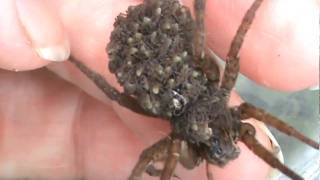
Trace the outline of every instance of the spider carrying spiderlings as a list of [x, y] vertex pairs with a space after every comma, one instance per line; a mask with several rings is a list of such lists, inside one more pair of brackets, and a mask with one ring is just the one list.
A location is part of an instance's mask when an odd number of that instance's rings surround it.
[[[172, 131], [168, 136], [143, 151], [129, 178], [130, 180], [141, 179], [144, 172], [164, 180], [170, 179], [175, 176], [174, 171], [178, 163], [188, 169], [192, 169], [198, 166], [202, 161], [222, 167], [230, 161], [238, 157], [240, 151], [236, 144], [240, 140], [258, 156], [271, 166], [278, 169], [288, 176], [294, 179], [303, 179], [284, 165], [260, 144], [255, 138], [255, 130], [253, 126], [242, 121], [251, 117], [270, 125], [282, 132], [294, 137], [319, 150], [319, 144], [300, 133], [289, 125], [260, 109], [248, 103], [244, 103], [239, 106], [229, 108], [228, 104], [230, 92], [234, 86], [239, 72], [239, 59], [238, 55], [245, 36], [254, 18], [255, 13], [263, 0], [255, 0], [245, 15], [230, 46], [226, 61], [226, 66], [221, 80], [220, 77], [220, 69], [214, 57], [209, 53], [205, 46], [205, 37], [204, 16], [206, 0], [194, 0], [195, 19], [193, 19], [188, 8], [180, 4], [178, 0], [144, 0], [143, 4], [129, 7], [126, 14], [120, 14], [116, 19], [107, 49], [110, 61], [109, 66], [110, 71], [115, 74], [119, 83], [125, 88], [123, 93], [118, 91], [107, 83], [104, 78], [73, 58], [71, 61], [99, 87], [108, 97], [123, 106], [133, 111], [141, 114], [165, 119], [170, 122]], [[164, 162], [164, 167], [158, 170], [153, 163]], [[208, 179], [212, 178], [208, 172]]]

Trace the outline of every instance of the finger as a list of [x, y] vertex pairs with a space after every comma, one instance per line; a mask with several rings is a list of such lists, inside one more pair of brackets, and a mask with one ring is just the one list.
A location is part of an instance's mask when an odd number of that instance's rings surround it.
[[[59, 14], [68, 33], [72, 49], [73, 56], [83, 62], [89, 67], [98, 73], [104, 76], [108, 82], [120, 89], [121, 89], [116, 80], [113, 74], [110, 73], [108, 69], [108, 58], [105, 50], [108, 42], [110, 34], [113, 29], [113, 25], [115, 18], [121, 12], [125, 12], [129, 5], [134, 5], [142, 1], [124, 1], [120, 3], [115, 3], [114, 0], [107, 0], [102, 2], [98, 0], [90, 1], [50, 1], [52, 7], [56, 7], [57, 13]], [[107, 101], [105, 95], [98, 90], [90, 81], [71, 65], [67, 63], [67, 65], [63, 64], [53, 64], [49, 66], [50, 69], [58, 74], [62, 77], [70, 81], [84, 89], [89, 94], [104, 101]]]
[[129, 175], [140, 152], [143, 148], [142, 144], [126, 126], [119, 119], [110, 106], [106, 106], [100, 102], [88, 96], [77, 88], [54, 76], [46, 70], [18, 73], [4, 71], [0, 71], [0, 153], [0, 175], [1, 179], [52, 179], [100, 179], [126, 179]]
[[43, 60], [56, 61], [62, 61], [67, 59], [70, 51], [68, 41], [58, 17], [54, 14], [44, 1], [32, 0], [5, 0], [0, 2], [0, 13], [1, 11], [0, 22], [0, 68], [17, 71], [37, 68], [48, 64], [48, 61]]
[[[114, 17], [120, 12], [124, 12], [129, 4], [121, 4], [121, 6], [113, 6], [113, 10], [106, 13], [112, 13], [107, 16], [103, 16], [106, 12], [102, 10], [104, 6], [99, 5], [99, 8], [93, 5], [80, 3], [76, 6], [78, 11], [82, 12], [84, 14], [76, 14], [72, 13], [73, 9], [71, 8], [65, 11], [64, 18], [68, 20], [68, 24], [76, 25], [76, 26], [69, 27], [74, 29], [70, 32], [71, 42], [77, 42], [77, 49], [74, 50], [76, 56], [93, 69], [105, 76], [109, 82], [115, 82], [113, 78], [106, 69], [107, 62], [103, 60], [107, 58], [104, 50], [105, 48], [105, 38], [107, 40], [114, 20], [109, 16]], [[113, 104], [115, 110], [117, 114], [126, 125], [130, 129], [134, 132], [137, 137], [142, 140], [146, 147], [152, 144], [169, 133], [170, 129], [168, 122], [157, 119], [147, 118], [133, 113], [128, 110], [121, 107], [116, 104]], [[64, 74], [71, 76], [74, 72], [72, 67], [68, 67]], [[77, 24], [79, 24], [80, 20], [87, 25], [84, 27], [77, 27]], [[97, 17], [90, 17], [93, 16], [90, 10], [94, 9]], [[58, 71], [59, 67], [55, 67], [50, 69], [55, 69]], [[83, 78], [78, 81], [83, 83]], [[202, 176], [206, 174], [198, 173], [198, 174]], [[91, 6], [89, 10], [86, 7]], [[90, 42], [88, 44], [82, 42]], [[90, 91], [94, 94], [96, 92]], [[60, 9], [66, 9], [60, 7]], [[106, 26], [106, 21], [107, 23], [107, 29]]]
[[[240, 55], [241, 61], [241, 72], [250, 78], [261, 84], [275, 89], [292, 91], [307, 88], [319, 84], [319, 77], [317, 76], [319, 69], [318, 59], [319, 53], [318, 46], [319, 42], [318, 33], [318, 11], [319, 5], [315, 0], [311, 1], [296, 0], [294, 1], [265, 1], [259, 10], [251, 28], [246, 37]], [[222, 57], [225, 58], [228, 49], [232, 38], [241, 21], [242, 17], [252, 1], [208, 1], [206, 17], [208, 43], [210, 47]]]
[[77, 131], [79, 135], [77, 138], [77, 151], [79, 155], [79, 161], [82, 166], [80, 166], [79, 172], [83, 172], [85, 179], [127, 179], [129, 176], [141, 152], [145, 147], [141, 140], [134, 135], [130, 130], [119, 118], [117, 114], [113, 111], [112, 107], [107, 106], [92, 98], [87, 97], [83, 102], [81, 117], [80, 122], [79, 120]]
[[[98, 57], [97, 59], [103, 59], [98, 56], [102, 55], [100, 56], [102, 57], [103, 55], [101, 54], [105, 54], [105, 52], [100, 52], [100, 50], [96, 53], [90, 53], [92, 52], [90, 51], [96, 52], [95, 49], [91, 49], [94, 48], [95, 48], [99, 49], [99, 45], [102, 44], [105, 46], [104, 44], [99, 42], [99, 39], [101, 38], [96, 38], [96, 35], [92, 35], [94, 36], [90, 36], [92, 41], [92, 38], [97, 41], [92, 42], [91, 41], [88, 46], [87, 44], [82, 47], [82, 46], [79, 42], [79, 46], [78, 53], [79, 53], [78, 57], [82, 56], [87, 58], [85, 58], [89, 63], [90, 64], [89, 60], [94, 59], [96, 59], [97, 58], [92, 58], [92, 56], [96, 56]], [[92, 21], [90, 21], [88, 21], [90, 27], [91, 23], [93, 26], [97, 25], [98, 24], [94, 24], [95, 23], [98, 23], [99, 26], [99, 22], [100, 19], [93, 21], [94, 22], [93, 24], [92, 23]], [[96, 66], [98, 67], [93, 67], [93, 69], [103, 69], [104, 67], [99, 65], [95, 65], [93, 62], [91, 66]], [[79, 35], [84, 35], [89, 31], [91, 31], [87, 29], [87, 32], [83, 32]], [[105, 63], [101, 63], [101, 65], [105, 65]], [[146, 124], [144, 123], [136, 123], [139, 124]], [[160, 132], [165, 130], [163, 130], [160, 128], [161, 129]], [[101, 13], [99, 12], [99, 10], [97, 14]], [[88, 47], [90, 46], [89, 45], [94, 45], [92, 46]], [[87, 52], [90, 52], [86, 55]], [[109, 77], [108, 75], [105, 77]], [[164, 125], [164, 129], [166, 128]], [[99, 9], [98, 7], [95, 8]], [[83, 36], [81, 36], [82, 39]], [[131, 118], [132, 120], [132, 115]], [[152, 122], [151, 125], [152, 127]], [[102, 35], [101, 37], [103, 37]], [[77, 38], [76, 36], [75, 38]], [[98, 33], [99, 35], [99, 32]], [[76, 39], [75, 40], [76, 42]], [[91, 43], [93, 44], [90, 44]], [[96, 43], [98, 44], [95, 44]], [[84, 50], [86, 51], [83, 51]]]
[[[277, 31], [272, 29], [268, 25], [269, 16], [273, 12], [270, 6], [264, 4], [257, 16], [257, 22], [249, 33], [245, 43], [259, 39], [259, 46], [252, 46], [252, 49], [268, 50], [269, 51], [281, 49], [289, 49], [276, 58], [271, 57], [276, 53], [262, 53], [258, 50], [251, 53], [251, 49], [245, 47], [251, 45], [245, 45], [241, 57], [242, 71], [252, 79], [270, 87], [285, 90], [296, 90], [317, 84], [318, 78], [314, 75], [318, 68], [318, 64], [313, 65], [315, 61], [313, 48], [299, 47], [304, 43], [287, 43], [291, 46], [286, 47], [281, 35], [286, 30], [290, 32], [290, 28], [283, 28], [279, 27]], [[97, 1], [92, 2], [84, 1], [69, 2], [61, 1], [50, 1], [56, 7], [66, 26], [72, 42], [74, 55], [79, 59], [83, 60], [88, 66], [105, 76], [108, 81], [115, 85], [118, 85], [113, 75], [106, 68], [108, 59], [105, 50], [106, 42], [108, 41], [114, 19], [120, 12], [125, 12], [128, 6], [139, 3], [138, 1], [115, 3], [111, 0], [102, 2], [102, 4]], [[240, 4], [238, 9], [237, 4], [233, 5], [237, 7], [234, 16], [224, 14], [229, 7], [230, 9], [230, 3], [222, 4], [211, 4], [218, 2], [209, 1], [207, 9], [207, 19], [209, 43], [223, 56], [223, 52], [226, 52], [234, 32], [241, 20], [242, 16], [246, 9], [243, 4]], [[89, 93], [103, 99], [103, 95], [88, 81], [82, 81], [86, 78], [81, 78], [78, 82], [72, 75], [77, 72], [72, 68], [56, 65], [54, 70], [59, 73], [64, 77], [74, 82], [83, 87]], [[268, 26], [264, 28], [270, 31], [270, 35], [265, 35], [269, 33], [263, 33], [266, 44], [260, 45], [261, 33], [259, 26]], [[296, 34], [300, 37], [306, 33], [302, 30], [311, 30], [316, 28], [303, 28], [300, 33], [294, 32], [292, 36]], [[259, 22], [262, 12], [269, 10], [266, 16]], [[306, 42], [314, 42], [314, 38], [308, 37]], [[256, 32], [255, 38], [250, 38], [254, 32]], [[292, 38], [286, 36], [282, 36], [287, 40]], [[191, 0], [186, 2], [190, 4]], [[111, 5], [114, 8], [110, 9]], [[274, 36], [279, 38], [272, 38]], [[277, 47], [281, 45], [285, 46]]]
[[[65, 10], [62, 12], [64, 19], [68, 20], [68, 24], [72, 24], [76, 26], [68, 27], [74, 29], [69, 32], [72, 42], [77, 42], [77, 49], [75, 49], [75, 55], [86, 63], [86, 64], [99, 73], [104, 75], [108, 81], [115, 85], [116, 84], [112, 74], [111, 76], [106, 69], [107, 63], [104, 59], [107, 59], [105, 51], [105, 39], [107, 39], [112, 28], [113, 18], [120, 12], [124, 12], [129, 4], [122, 4], [118, 6], [113, 6], [112, 10], [107, 12], [103, 10], [105, 7], [109, 7], [110, 5], [108, 1], [103, 1], [108, 4], [96, 6], [95, 4], [81, 3], [77, 4], [77, 10], [73, 9], [73, 6], [67, 5], [61, 5], [57, 4], [58, 8]], [[167, 134], [170, 130], [168, 123], [157, 119], [147, 118], [133, 113], [115, 104], [114, 103], [115, 110], [120, 117], [127, 125], [130, 128], [146, 143], [150, 145], [157, 139], [159, 139]], [[79, 82], [81, 87], [88, 87], [87, 83], [92, 85], [88, 89], [91, 94], [96, 94], [97, 89], [94, 86], [86, 77], [80, 74], [76, 74], [77, 70], [70, 66], [61, 71], [58, 71], [64, 68], [57, 65], [53, 66], [50, 68], [63, 74], [63, 76], [67, 76], [73, 81]], [[81, 27], [80, 19], [87, 26]], [[97, 15], [92, 14], [92, 8]], [[75, 11], [83, 12], [81, 13], [73, 13]], [[105, 13], [109, 13], [108, 16], [104, 15]], [[89, 42], [90, 44], [82, 43], [84, 42]], [[106, 24], [109, 29], [105, 28]]]
[[[149, 143], [143, 142], [120, 120], [118, 116], [111, 108], [89, 97], [82, 93], [76, 88], [64, 82], [45, 71], [39, 71], [16, 74], [0, 72], [0, 77], [4, 80], [0, 82], [0, 94], [6, 94], [6, 96], [0, 96], [0, 127], [1, 131], [0, 138], [0, 177], [15, 178], [21, 177], [28, 178], [46, 178], [51, 177], [60, 179], [69, 178], [85, 178], [94, 179], [98, 177], [105, 179], [125, 179], [129, 175], [141, 152], [145, 148], [159, 139], [150, 139]], [[186, 179], [205, 178], [205, 174], [202, 167], [191, 171], [179, 168], [177, 173], [181, 178]], [[247, 166], [242, 165], [235, 168], [240, 171]], [[150, 133], [145, 135], [153, 135], [152, 129], [144, 129]], [[38, 107], [35, 109], [30, 111], [30, 107]], [[254, 167], [260, 167], [258, 162]], [[261, 169], [255, 172], [260, 173]]]
[[76, 172], [74, 146], [74, 134], [73, 129], [74, 123], [78, 117], [76, 114], [78, 113], [77, 109], [80, 103], [79, 98], [81, 91], [60, 80], [53, 75], [44, 70], [38, 71], [17, 73], [0, 70], [0, 133], [0, 175], [1, 179], [33, 179], [37, 178], [44, 179], [50, 178], [59, 179], [63, 179], [76, 176]]
[[72, 44], [72, 55], [81, 60], [98, 73], [106, 74], [107, 78], [113, 79], [110, 73], [106, 73], [108, 70], [107, 66], [108, 60], [106, 50], [106, 46], [109, 41], [109, 37], [113, 28], [114, 19], [119, 15], [120, 12], [125, 12], [129, 5], [134, 5], [138, 3], [133, 1], [125, 1], [121, 3], [114, 3], [114, 0], [107, 0], [102, 3], [98, 0], [88, 2], [88, 1], [75, 1], [77, 2], [61, 1], [50, 1], [51, 5], [56, 7], [57, 13], [61, 16], [64, 26], [68, 32], [71, 44]]

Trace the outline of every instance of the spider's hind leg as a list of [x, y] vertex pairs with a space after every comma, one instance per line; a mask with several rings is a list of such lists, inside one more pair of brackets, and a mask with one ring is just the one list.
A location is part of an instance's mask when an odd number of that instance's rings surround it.
[[168, 156], [165, 162], [163, 171], [161, 175], [160, 180], [169, 180], [174, 176], [174, 172], [176, 168], [177, 164], [179, 161], [180, 154], [181, 148], [181, 140], [177, 139], [173, 139], [171, 142], [169, 149]]
[[243, 19], [241, 24], [238, 29], [235, 36], [232, 41], [231, 44], [230, 48], [228, 52], [226, 61], [226, 65], [221, 85], [222, 90], [223, 89], [227, 91], [225, 92], [230, 92], [233, 87], [234, 87], [239, 71], [240, 67], [239, 66], [239, 51], [243, 43], [244, 38], [252, 23], [255, 15], [255, 13], [260, 6], [262, 2], [262, 0], [255, 0], [254, 2], [246, 13]]
[[207, 161], [206, 164], [206, 172], [207, 180], [214, 180], [212, 172], [211, 172], [209, 167], [210, 165]]
[[[160, 177], [163, 171], [164, 170], [156, 168], [153, 164], [149, 164], [151, 165], [147, 165], [149, 166], [147, 167], [146, 172], [149, 176]], [[176, 179], [181, 179], [178, 175], [174, 174], [173, 177], [178, 178]]]
[[[142, 176], [144, 172], [146, 172], [150, 175], [155, 176], [160, 176], [160, 180], [170, 180], [172, 176], [173, 177], [179, 177], [174, 174], [174, 172], [175, 168], [179, 160], [181, 144], [181, 141], [177, 139], [171, 139], [171, 137], [166, 137], [143, 151], [140, 156], [139, 160], [132, 171], [131, 176], [130, 174], [129, 180], [138, 180], [142, 179]], [[165, 164], [163, 170], [157, 169], [152, 164], [159, 161], [165, 161]]]
[[272, 167], [277, 169], [288, 176], [289, 177], [295, 180], [302, 180], [303, 178], [301, 177], [293, 171], [283, 164], [270, 152], [262, 145], [259, 143], [255, 137], [255, 131], [254, 127], [250, 124], [246, 123], [241, 123], [240, 138], [241, 141], [255, 154], [263, 160]]
[[[170, 137], [165, 137], [167, 138], [162, 139], [148, 148], [143, 151], [140, 156], [139, 159], [131, 173], [129, 180], [138, 180], [142, 179], [142, 176], [145, 171], [148, 171], [147, 173], [151, 175], [152, 172], [149, 172], [150, 171], [150, 167], [152, 168], [151, 164], [157, 161], [160, 161], [166, 158], [167, 152], [171, 141]], [[157, 176], [157, 174], [154, 175]]]

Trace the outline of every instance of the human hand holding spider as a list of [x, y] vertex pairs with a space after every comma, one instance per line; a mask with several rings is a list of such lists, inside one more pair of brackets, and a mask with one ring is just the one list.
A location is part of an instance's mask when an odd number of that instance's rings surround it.
[[[74, 122], [75, 119], [88, 119], [88, 120], [82, 123], [87, 123], [88, 128], [92, 127], [89, 134], [95, 131], [102, 133], [103, 138], [94, 136], [95, 141], [90, 141], [87, 136], [81, 135], [82, 141], [79, 137], [80, 147], [85, 146], [79, 150], [73, 151], [71, 146], [61, 150], [67, 154], [74, 156], [74, 152], [78, 152], [82, 155], [82, 149], [85, 149], [85, 158], [89, 158], [84, 164], [88, 163], [89, 175], [99, 171], [103, 172], [110, 171], [109, 167], [116, 168], [115, 171], [123, 172], [128, 170], [124, 168], [128, 166], [133, 162], [135, 162], [137, 155], [142, 148], [142, 143], [137, 141], [134, 137], [127, 138], [133, 135], [127, 132], [129, 129], [133, 129], [137, 133], [147, 133], [139, 136], [146, 137], [143, 142], [146, 143], [150, 143], [154, 141], [154, 138], [158, 138], [165, 129], [165, 125], [155, 125], [156, 124], [163, 124], [160, 120], [154, 121], [149, 119], [141, 120], [141, 118], [127, 111], [123, 112], [123, 108], [115, 107], [115, 109], [122, 120], [127, 120], [126, 123], [133, 123], [128, 126], [128, 124], [121, 124], [118, 118], [110, 107], [105, 107], [99, 103], [85, 100], [86, 107], [81, 109], [82, 113], [80, 118], [69, 118], [70, 121], [64, 122]], [[62, 16], [62, 19], [71, 38], [71, 45], [75, 48], [72, 51], [75, 56], [85, 62], [95, 70], [105, 75], [108, 80], [114, 82], [113, 77], [108, 73], [103, 73], [106, 72], [105, 62], [101, 61], [91, 61], [94, 59], [106, 59], [104, 50], [105, 42], [109, 35], [105, 31], [111, 32], [111, 29], [107, 30], [105, 26], [106, 22], [110, 22], [109, 27], [110, 29], [114, 17], [129, 5], [123, 4], [119, 5], [120, 10], [115, 8], [114, 12], [107, 12], [112, 13], [107, 16], [105, 15], [106, 11], [103, 7], [97, 7], [90, 3], [93, 7], [88, 6], [88, 4], [80, 5], [75, 10], [71, 4], [59, 4], [59, 2], [55, 2], [57, 6], [61, 11], [59, 11]], [[54, 64], [48, 67], [64, 78], [65, 78], [70, 80], [100, 99], [105, 99], [104, 97], [100, 96], [99, 91], [87, 81], [73, 70], [64, 65]], [[70, 107], [70, 104], [66, 104], [62, 102], [69, 102], [73, 99], [81, 99], [84, 97], [75, 97], [63, 94], [69, 91], [65, 90], [61, 96], [62, 98], [57, 102], [47, 102], [44, 98], [44, 103], [56, 104], [61, 108], [53, 110], [49, 108], [47, 113], [54, 119], [57, 114], [56, 111], [58, 111], [62, 108]], [[18, 69], [28, 69], [37, 66], [42, 66], [46, 62], [36, 61], [38, 59], [30, 57], [32, 63], [28, 65], [19, 64], [19, 68], [13, 66], [11, 62], [4, 62], [5, 65], [1, 66], [5, 68], [10, 67]], [[280, 85], [284, 88], [293, 90], [296, 88], [304, 88], [309, 86], [310, 82], [306, 81], [300, 82], [302, 81], [292, 82], [288, 81]], [[117, 148], [121, 147], [128, 151], [122, 152], [110, 152], [110, 146], [115, 143], [112, 142], [116, 140], [118, 144], [124, 143], [116, 147]], [[243, 165], [242, 161], [249, 162], [252, 160], [240, 158], [236, 160], [241, 163], [241, 167], [236, 165], [236, 169], [241, 173], [245, 173], [244, 169], [238, 167], [247, 168], [249, 167]], [[307, 77], [315, 77], [313, 75], [317, 71], [309, 71], [302, 70], [298, 71]], [[110, 164], [110, 157], [108, 158], [103, 155], [111, 154], [115, 161], [117, 160], [122, 162], [120, 166], [116, 167], [112, 160]], [[96, 156], [101, 157], [98, 159], [104, 159], [102, 163], [98, 161], [94, 164], [89, 163], [91, 158], [96, 158]], [[42, 83], [50, 85], [55, 84], [55, 80], [48, 82], [45, 80], [40, 80]], [[15, 97], [12, 102], [18, 103], [22, 106], [24, 102], [20, 102], [15, 93]], [[49, 88], [40, 88], [37, 91], [51, 92]], [[261, 170], [265, 169], [257, 166], [257, 164], [253, 165], [260, 170], [255, 172], [261, 175]], [[281, 60], [283, 56], [279, 56], [279, 61], [286, 61], [289, 66], [289, 62], [287, 58]], [[78, 169], [71, 162], [70, 166], [66, 166], [66, 168]], [[269, 81], [268, 77], [262, 79], [259, 75], [258, 81]], [[290, 72], [290, 69], [286, 70], [286, 66], [282, 67], [282, 74], [285, 74], [284, 71]], [[86, 118], [85, 114], [89, 116], [94, 116], [94, 118], [90, 118], [90, 122], [96, 122], [92, 124], [88, 123], [89, 121], [88, 117]], [[50, 165], [51, 154], [46, 164], [46, 167]], [[253, 67], [246, 64], [242, 64], [242, 67], [252, 68]], [[208, 29], [209, 35], [216, 31], [211, 31], [209, 24]], [[209, 2], [208, 7], [210, 13], [215, 11], [210, 11], [210, 7], [217, 7], [215, 6], [211, 6]], [[270, 58], [266, 55], [261, 61], [265, 60], [266, 61]], [[111, 1], [105, 4], [105, 8], [110, 6]], [[70, 127], [70, 124], [64, 124], [65, 128]], [[59, 167], [54, 167], [48, 170], [59, 169]], [[304, 53], [306, 58], [312, 55]], [[65, 87], [69, 86], [62, 83], [61, 87]], [[71, 8], [66, 11], [60, 9], [65, 8]], [[306, 66], [312, 69], [312, 65], [308, 64]], [[94, 9], [96, 14], [92, 14], [92, 9]], [[42, 97], [32, 97], [34, 100]], [[24, 60], [23, 58], [19, 58], [15, 63], [20, 60]], [[244, 156], [244, 149], [240, 155]], [[110, 140], [110, 136], [114, 137], [115, 139]], [[271, 87], [276, 87], [279, 85], [275, 84]], [[269, 71], [263, 71], [268, 75]], [[225, 42], [226, 46], [230, 42]], [[60, 119], [64, 119], [62, 114]], [[77, 132], [82, 134], [83, 130], [81, 131]], [[65, 131], [66, 132], [70, 132], [70, 129]], [[93, 106], [88, 106], [87, 104], [91, 104]], [[158, 126], [162, 126], [164, 129], [160, 128]], [[223, 175], [229, 175], [228, 172]], [[231, 174], [237, 176], [237, 173]], [[86, 23], [85, 27], [81, 26]], [[46, 123], [47, 119], [42, 122]], [[63, 138], [59, 131], [60, 137]], [[231, 32], [229, 36], [233, 36]], [[16, 53], [17, 57], [20, 53]], [[97, 108], [89, 108], [94, 106]], [[107, 122], [102, 121], [103, 118]], [[114, 135], [118, 133], [118, 137]], [[50, 141], [46, 142], [50, 145]], [[91, 144], [92, 148], [88, 148]], [[254, 158], [253, 154], [250, 158]], [[61, 159], [63, 163], [65, 159]], [[39, 87], [39, 84], [34, 85]], [[39, 125], [39, 128], [44, 127]], [[265, 140], [268, 143], [267, 137]], [[129, 160], [128, 156], [132, 157]], [[81, 28], [78, 28], [80, 24]], [[219, 53], [223, 55], [223, 52]], [[11, 73], [10, 76], [14, 76]], [[137, 122], [139, 118], [140, 122]], [[133, 127], [134, 124], [137, 127]], [[54, 138], [53, 134], [51, 138]], [[28, 141], [24, 142], [28, 144]], [[104, 145], [101, 145], [102, 141]], [[251, 169], [248, 171], [254, 171]], [[250, 173], [250, 177], [253, 175]], [[120, 177], [126, 177], [124, 175]], [[242, 177], [246, 177], [243, 174]], [[313, 62], [311, 57], [311, 62]], [[32, 76], [31, 76], [33, 78], [37, 78]], [[98, 118], [97, 116], [101, 114]], [[248, 38], [250, 38], [249, 34]], [[291, 61], [290, 65], [292, 65]]]

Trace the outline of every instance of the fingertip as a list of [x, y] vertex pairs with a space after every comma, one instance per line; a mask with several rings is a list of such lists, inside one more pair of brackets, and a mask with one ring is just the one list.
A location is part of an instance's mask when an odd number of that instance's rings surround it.
[[318, 73], [319, 71], [319, 65], [318, 61], [319, 51], [318, 46], [319, 42], [318, 35], [318, 28], [317, 24], [318, 20], [318, 7], [311, 1], [306, 2], [301, 0], [295, 1], [284, 0], [284, 1], [265, 2], [263, 7], [257, 17], [255, 25], [251, 29], [251, 31], [242, 50], [241, 59], [241, 69], [244, 74], [251, 79], [267, 87], [284, 91], [295, 91], [304, 89], [319, 84], [319, 79]]
[[70, 48], [68, 40], [63, 28], [62, 24], [59, 19], [53, 11], [48, 6], [44, 1], [32, 0], [16, 0], [16, 6], [18, 18], [24, 31], [28, 37], [31, 42], [32, 48], [36, 51], [39, 56], [45, 60], [52, 61], [62, 61], [67, 60], [70, 54]]
[[51, 61], [62, 61], [67, 59], [70, 53], [69, 43], [59, 19], [43, 1], [29, 0], [25, 1], [21, 0], [13, 1], [6, 0], [0, 2], [0, 9], [1, 13], [0, 22], [1, 27], [0, 36], [1, 41], [0, 48], [0, 67], [5, 69], [18, 71], [38, 68], [47, 65]]
[[[122, 3], [114, 3], [114, 1], [103, 1], [103, 3], [97, 3], [94, 1], [83, 1], [75, 3], [72, 1], [49, 1], [50, 5], [56, 7], [57, 12], [61, 18], [63, 24], [68, 34], [69, 39], [72, 46], [72, 56], [83, 63], [92, 70], [103, 76], [108, 83], [120, 91], [122, 89], [116, 79], [114, 74], [111, 73], [108, 68], [108, 57], [105, 49], [107, 45], [111, 32], [113, 29], [114, 18], [121, 12], [125, 12], [128, 6], [137, 4], [139, 1], [133, 0], [131, 1], [125, 1]], [[71, 64], [64, 67], [63, 66], [70, 63], [63, 64], [57, 63], [59, 65], [51, 64], [49, 68], [70, 81], [79, 86], [87, 92], [101, 100], [105, 101], [106, 97], [97, 87], [84, 76]]]

